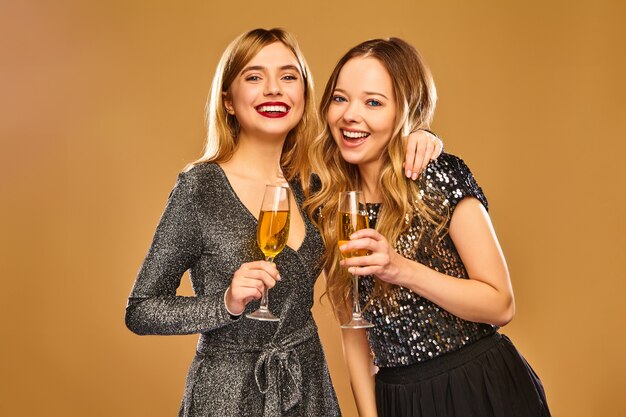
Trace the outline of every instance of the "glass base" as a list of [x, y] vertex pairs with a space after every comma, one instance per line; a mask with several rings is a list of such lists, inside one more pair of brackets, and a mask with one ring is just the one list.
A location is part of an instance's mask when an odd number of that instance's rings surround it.
[[341, 328], [348, 329], [352, 329], [371, 328], [375, 326], [372, 323], [365, 319], [361, 317], [354, 317], [353, 315], [353, 317], [349, 322], [345, 324], [340, 326]]
[[255, 311], [246, 315], [247, 318], [263, 321], [280, 321], [279, 317], [274, 316], [269, 309], [260, 308]]

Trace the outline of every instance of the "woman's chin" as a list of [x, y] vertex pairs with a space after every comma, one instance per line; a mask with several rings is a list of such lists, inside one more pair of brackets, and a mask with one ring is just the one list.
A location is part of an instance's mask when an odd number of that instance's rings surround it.
[[345, 162], [354, 165], [358, 165], [362, 162], [362, 158], [360, 158], [352, 154], [348, 154], [342, 153], [342, 157]]

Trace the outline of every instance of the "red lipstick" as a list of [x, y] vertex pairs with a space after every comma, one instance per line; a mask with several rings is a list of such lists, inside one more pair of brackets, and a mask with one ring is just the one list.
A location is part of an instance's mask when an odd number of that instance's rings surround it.
[[282, 102], [265, 102], [255, 107], [256, 111], [260, 114], [265, 117], [272, 118], [280, 118], [285, 116], [289, 113], [290, 107], [286, 103]]

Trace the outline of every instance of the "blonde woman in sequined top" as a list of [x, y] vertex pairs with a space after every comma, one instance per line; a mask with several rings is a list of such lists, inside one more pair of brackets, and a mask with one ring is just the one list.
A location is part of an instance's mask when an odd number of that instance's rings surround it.
[[[152, 243], [128, 300], [125, 323], [134, 333], [164, 335], [199, 334], [197, 351], [189, 370], [179, 416], [191, 417], [208, 416], [233, 417], [248, 416], [339, 416], [340, 412], [312, 314], [313, 290], [325, 253], [319, 232], [308, 217], [299, 210], [308, 192], [311, 171], [306, 147], [319, 130], [310, 71], [294, 38], [282, 29], [255, 29], [236, 38], [224, 52], [217, 69], [207, 107], [208, 134], [205, 154], [180, 174], [159, 223]], [[292, 212], [287, 246], [275, 259], [275, 263], [265, 262], [256, 242], [257, 219], [265, 185], [287, 180], [291, 192]], [[258, 309], [258, 301], [265, 288], [271, 288], [271, 310], [282, 319], [278, 322], [262, 322], [246, 318], [244, 313]], [[195, 295], [191, 297], [180, 296], [176, 293], [184, 272], [188, 269]], [[433, 139], [422, 132], [412, 138], [430, 143]], [[413, 144], [408, 150], [416, 160], [414, 150], [421, 147]]]
[[[324, 269], [327, 276], [327, 293], [342, 324], [350, 318], [352, 293], [349, 272], [360, 277], [360, 304], [365, 306], [363, 316], [375, 325], [369, 329], [342, 329], [345, 358], [360, 416], [427, 417], [521, 417], [550, 415], [541, 382], [507, 337], [496, 331], [513, 319], [514, 298], [506, 263], [487, 211], [487, 200], [468, 167], [461, 159], [450, 154], [443, 154], [415, 181], [404, 177], [397, 157], [402, 153], [402, 134], [430, 124], [435, 109], [436, 92], [431, 73], [416, 50], [400, 38], [367, 41], [351, 49], [340, 60], [327, 83], [320, 107], [325, 123], [324, 130], [311, 147], [314, 167], [322, 182], [322, 188], [305, 204], [321, 230], [328, 256]], [[337, 248], [336, 224], [339, 191], [362, 190], [368, 203], [369, 228], [354, 232], [349, 242]], [[346, 251], [365, 250], [368, 255], [341, 260], [340, 251]]]

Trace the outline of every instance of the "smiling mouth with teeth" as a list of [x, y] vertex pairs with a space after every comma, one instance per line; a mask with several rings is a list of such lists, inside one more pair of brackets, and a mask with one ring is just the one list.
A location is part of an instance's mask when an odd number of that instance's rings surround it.
[[369, 136], [371, 134], [364, 132], [359, 132], [342, 130], [342, 134], [344, 138], [345, 139], [351, 141], [357, 141], [365, 138]]
[[256, 109], [260, 112], [265, 113], [286, 113], [288, 109], [286, 106], [282, 106], [278, 105], [279, 106], [260, 106]]
[[290, 112], [290, 107], [283, 103], [265, 103], [267, 104], [262, 104], [256, 107], [256, 111], [261, 115], [268, 118], [281, 118], [286, 116]]

